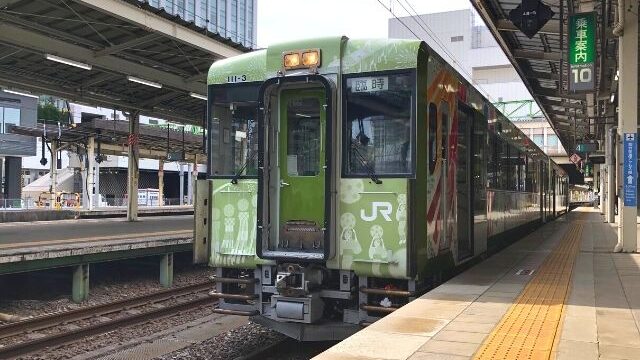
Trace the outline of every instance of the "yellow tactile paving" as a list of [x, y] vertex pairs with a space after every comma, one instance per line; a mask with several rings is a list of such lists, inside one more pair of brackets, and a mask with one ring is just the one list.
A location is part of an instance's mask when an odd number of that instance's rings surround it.
[[569, 228], [555, 249], [543, 262], [523, 291], [476, 353], [474, 359], [551, 359], [554, 344], [554, 340], [559, 332], [563, 308], [569, 287], [571, 283], [571, 273], [579, 247], [583, 226], [582, 221], [574, 221]]

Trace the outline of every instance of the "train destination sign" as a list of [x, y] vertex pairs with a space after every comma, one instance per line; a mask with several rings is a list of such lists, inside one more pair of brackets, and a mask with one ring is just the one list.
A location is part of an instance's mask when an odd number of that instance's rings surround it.
[[572, 91], [593, 91], [595, 87], [596, 22], [595, 12], [590, 12], [586, 13], [580, 13], [570, 16], [569, 23], [569, 57], [568, 61], [570, 69], [569, 80], [569, 89]]
[[388, 77], [383, 76], [381, 77], [368, 77], [358, 78], [354, 79], [353, 84], [351, 88], [351, 92], [357, 93], [358, 92], [365, 92], [384, 91], [388, 90]]

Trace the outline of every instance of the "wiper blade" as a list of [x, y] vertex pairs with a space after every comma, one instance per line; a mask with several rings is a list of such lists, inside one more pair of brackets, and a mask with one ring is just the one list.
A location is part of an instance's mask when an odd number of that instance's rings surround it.
[[355, 152], [356, 156], [362, 165], [366, 170], [371, 180], [376, 184], [382, 184], [382, 182], [377, 175], [374, 170], [359, 150], [357, 146], [354, 144], [352, 144], [352, 148]]
[[250, 162], [256, 157], [257, 153], [257, 151], [253, 150], [251, 156], [246, 159], [243, 165], [234, 175], [231, 180], [231, 183], [235, 185], [238, 184], [238, 180], [247, 167]]

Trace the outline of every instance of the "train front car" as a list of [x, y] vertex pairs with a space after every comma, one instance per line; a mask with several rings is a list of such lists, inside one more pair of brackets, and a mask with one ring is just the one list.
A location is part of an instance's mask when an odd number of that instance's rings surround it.
[[208, 179], [199, 182], [197, 190], [195, 258], [216, 268], [216, 295], [221, 313], [253, 315], [253, 320], [297, 339], [312, 340], [341, 339], [357, 331], [362, 323], [371, 322], [409, 301], [417, 289], [410, 259], [419, 248], [412, 243], [410, 195], [416, 176], [416, 69], [421, 42], [397, 40], [353, 40], [337, 37], [283, 44], [214, 63], [209, 72]]

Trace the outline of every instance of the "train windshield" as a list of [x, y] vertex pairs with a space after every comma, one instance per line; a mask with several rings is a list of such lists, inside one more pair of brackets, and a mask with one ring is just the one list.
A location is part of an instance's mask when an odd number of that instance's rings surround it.
[[413, 173], [413, 161], [412, 110], [414, 94], [414, 77], [411, 72], [401, 74], [384, 74], [362, 77], [351, 77], [346, 80], [344, 134], [345, 132], [344, 165], [345, 175], [352, 176], [369, 176], [373, 178], [380, 176], [407, 176]]
[[258, 146], [257, 131], [257, 118], [258, 114], [257, 101], [248, 101], [255, 95], [255, 100], [257, 100], [257, 93], [252, 87], [243, 91], [231, 91], [227, 88], [223, 91], [213, 91], [213, 99], [210, 113], [209, 154], [211, 158], [209, 163], [211, 167], [210, 176], [217, 177], [253, 177], [257, 175], [257, 150]]

